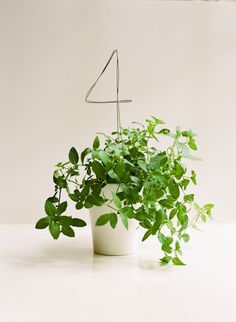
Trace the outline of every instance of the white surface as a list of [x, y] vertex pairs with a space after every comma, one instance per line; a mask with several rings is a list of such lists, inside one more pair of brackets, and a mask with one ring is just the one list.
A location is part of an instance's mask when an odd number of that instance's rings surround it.
[[[199, 154], [204, 161], [191, 165], [199, 172], [199, 184], [198, 193], [202, 201], [217, 203], [215, 210], [215, 221], [236, 221], [234, 203], [235, 187], [236, 95], [235, 91], [236, 77], [236, 3], [224, 1], [159, 1], [137, 0], [5, 0], [0, 2], [0, 152], [1, 184], [0, 188], [1, 206], [0, 223], [34, 223], [42, 214], [44, 200], [53, 192], [52, 173], [54, 164], [66, 159], [69, 148], [73, 145], [80, 150], [92, 143], [92, 139], [96, 132], [109, 132], [116, 127], [115, 106], [84, 104], [85, 94], [103, 67], [113, 49], [118, 48], [120, 55], [121, 98], [132, 98], [134, 103], [121, 105], [123, 125], [128, 125], [133, 121], [143, 122], [149, 115], [156, 115], [163, 119], [171, 126], [179, 125], [184, 128], [192, 128], [199, 136]], [[114, 64], [94, 92], [94, 98], [108, 99], [115, 96]]]
[[195, 233], [191, 243], [185, 248], [185, 258], [188, 263], [186, 267], [160, 267], [156, 260], [160, 254], [157, 247], [153, 245], [153, 241], [141, 245], [139, 255], [108, 257], [92, 254], [91, 247], [91, 235], [82, 229], [75, 239], [69, 239], [63, 238], [57, 241], [51, 240], [46, 231], [35, 231], [33, 227], [25, 225], [0, 226], [0, 308], [1, 322], [119, 322], [123, 321], [146, 322], [162, 321], [167, 322], [235, 322], [236, 310], [235, 302], [236, 296], [235, 268], [236, 262], [236, 225], [214, 224], [205, 226], [204, 233]]

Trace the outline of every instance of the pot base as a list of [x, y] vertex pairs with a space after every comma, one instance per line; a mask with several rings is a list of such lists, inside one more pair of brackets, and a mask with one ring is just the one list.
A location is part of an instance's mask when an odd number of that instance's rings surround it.
[[117, 254], [113, 252], [112, 251], [112, 255], [111, 253], [107, 253], [103, 251], [99, 251], [95, 250], [92, 252], [97, 255], [106, 256], [127, 256], [136, 254], [136, 251], [135, 251], [124, 253], [120, 254], [122, 253], [117, 253]]

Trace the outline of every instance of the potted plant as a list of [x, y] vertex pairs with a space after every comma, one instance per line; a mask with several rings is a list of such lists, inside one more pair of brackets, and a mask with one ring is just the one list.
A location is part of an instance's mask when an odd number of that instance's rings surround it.
[[[211, 216], [212, 204], [199, 205], [195, 200], [194, 194], [188, 191], [191, 184], [196, 185], [196, 174], [193, 170], [189, 171], [183, 162], [184, 158], [196, 159], [189, 152], [197, 150], [195, 134], [191, 130], [183, 131], [178, 127], [174, 132], [164, 126], [164, 122], [153, 116], [143, 125], [135, 123], [132, 127], [120, 129], [119, 133], [114, 132], [110, 135], [101, 134], [95, 137], [92, 147], [88, 147], [79, 155], [76, 149], [72, 147], [69, 152], [68, 161], [57, 163], [53, 176], [55, 188], [54, 194], [46, 200], [45, 207], [46, 217], [41, 218], [36, 225], [36, 229], [43, 229], [48, 227], [53, 238], [58, 239], [61, 234], [71, 237], [75, 236], [74, 227], [82, 227], [87, 224], [83, 219], [73, 218], [67, 214], [67, 201], [63, 201], [62, 196], [67, 196], [70, 201], [74, 203], [77, 210], [86, 208], [91, 210], [95, 252], [106, 254], [124, 254], [133, 253], [136, 228], [141, 226], [144, 230], [142, 242], [152, 235], [156, 235], [164, 255], [160, 260], [163, 265], [171, 262], [176, 265], [185, 265], [180, 258], [182, 254], [181, 243], [189, 241], [190, 237], [188, 232], [189, 228], [196, 228], [196, 224], [200, 219], [204, 222]], [[164, 145], [161, 143], [164, 138]]]

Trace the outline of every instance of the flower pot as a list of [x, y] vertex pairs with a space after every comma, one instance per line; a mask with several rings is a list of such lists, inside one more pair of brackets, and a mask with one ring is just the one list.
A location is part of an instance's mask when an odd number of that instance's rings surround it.
[[[118, 221], [116, 227], [113, 229], [109, 223], [102, 226], [96, 226], [96, 222], [99, 217], [104, 214], [112, 212], [112, 209], [107, 206], [108, 205], [104, 205], [99, 207], [95, 206], [90, 209], [90, 217], [92, 229], [93, 247], [94, 253], [105, 255], [123, 255], [134, 254], [137, 249], [137, 231], [138, 225], [136, 219], [129, 219], [128, 231], [124, 226], [121, 219], [118, 214]], [[115, 184], [108, 184], [102, 189], [102, 193], [107, 199], [112, 199], [112, 192], [116, 192], [118, 186]], [[116, 206], [113, 203], [109, 204], [114, 207]]]

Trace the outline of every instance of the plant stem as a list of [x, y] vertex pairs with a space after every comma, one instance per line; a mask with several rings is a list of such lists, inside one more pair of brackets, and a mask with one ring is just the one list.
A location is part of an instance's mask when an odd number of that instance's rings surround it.
[[110, 208], [117, 212], [118, 212], [118, 210], [112, 206], [105, 202], [106, 205]]
[[62, 187], [61, 189], [60, 187], [59, 192], [58, 205], [60, 204], [61, 196]]

